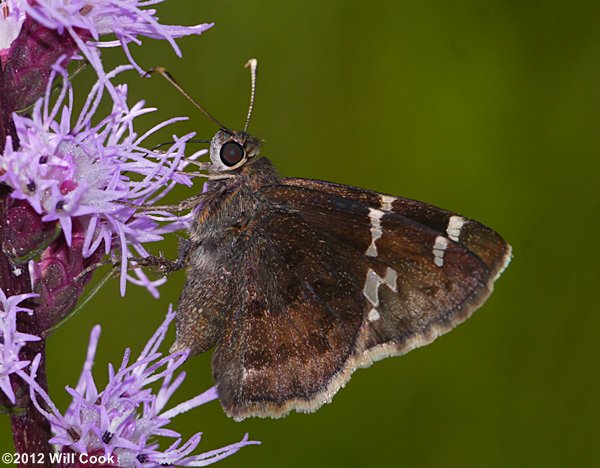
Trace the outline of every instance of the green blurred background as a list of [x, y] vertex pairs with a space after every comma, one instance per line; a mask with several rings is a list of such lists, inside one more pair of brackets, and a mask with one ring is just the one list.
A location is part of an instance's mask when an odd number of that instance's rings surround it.
[[[179, 41], [185, 56], [179, 61], [165, 44], [148, 40], [133, 53], [143, 67], [163, 65], [216, 116], [230, 126], [241, 127], [247, 109], [249, 78], [242, 66], [249, 57], [259, 58], [257, 102], [250, 131], [266, 139], [263, 154], [270, 157], [284, 175], [325, 179], [426, 201], [464, 214], [496, 228], [514, 247], [514, 259], [487, 304], [468, 322], [430, 346], [357, 372], [331, 404], [312, 415], [293, 414], [282, 420], [248, 420], [238, 424], [226, 418], [217, 402], [178, 417], [172, 426], [188, 436], [199, 430], [205, 432], [201, 448], [208, 450], [240, 439], [247, 432], [264, 445], [246, 448], [220, 466], [285, 467], [405, 466], [416, 467], [599, 466], [600, 390], [598, 270], [600, 216], [600, 3], [596, 1], [376, 1], [282, 1], [172, 0], [159, 9], [163, 22], [190, 24], [215, 20], [216, 26], [202, 36]], [[63, 410], [69, 402], [63, 386], [76, 384], [91, 327], [98, 322], [104, 327], [95, 371], [99, 383], [106, 383], [106, 364], [119, 362], [126, 345], [138, 352], [164, 316], [168, 303], [175, 303], [185, 276], [178, 272], [162, 290], [160, 301], [130, 285], [126, 299], [120, 299], [116, 280], [106, 287], [85, 311], [62, 328], [49, 341], [48, 371], [52, 396]], [[160, 107], [160, 118], [190, 114], [193, 120], [177, 127], [178, 134], [197, 129], [200, 137], [211, 137], [216, 128], [160, 79], [144, 80], [128, 75], [132, 97]], [[176, 396], [179, 402], [211, 386], [209, 353], [187, 363], [188, 379]], [[8, 420], [0, 419], [1, 448], [10, 449]], [[89, 70], [76, 84], [83, 97], [93, 74]], [[120, 51], [107, 51], [107, 65], [124, 61]], [[175, 241], [160, 247], [173, 256]], [[197, 188], [178, 192], [179, 199], [194, 194]]]

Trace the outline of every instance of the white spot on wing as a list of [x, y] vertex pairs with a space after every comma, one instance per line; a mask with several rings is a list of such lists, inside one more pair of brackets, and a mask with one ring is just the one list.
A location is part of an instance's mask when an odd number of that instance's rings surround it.
[[366, 281], [363, 290], [363, 294], [369, 301], [375, 307], [379, 305], [378, 290], [379, 286], [381, 283], [381, 279], [373, 269], [369, 269], [367, 273]]
[[21, 275], [23, 272], [21, 268], [16, 268], [13, 270], [13, 274], [17, 277], [21, 276]]
[[436, 266], [441, 267], [444, 263], [443, 257], [446, 249], [448, 245], [448, 239], [442, 236], [437, 236], [433, 248], [434, 262]]
[[376, 241], [382, 236], [383, 232], [381, 226], [381, 219], [385, 213], [377, 209], [369, 208], [369, 217], [371, 221], [371, 242], [365, 254], [372, 257], [377, 257], [378, 254], [376, 245]]
[[397, 272], [391, 268], [388, 267], [385, 275], [382, 279], [374, 270], [370, 268], [367, 273], [365, 284], [363, 290], [363, 294], [375, 308], [380, 304], [379, 303], [378, 290], [380, 285], [384, 284], [392, 290], [392, 291], [397, 292]]
[[397, 272], [391, 268], [388, 267], [383, 281], [387, 286], [395, 292], [397, 292]]
[[450, 217], [446, 231], [449, 238], [454, 241], [458, 242], [463, 225], [466, 223], [466, 219], [460, 216], [455, 215]]
[[371, 323], [372, 322], [379, 320], [381, 317], [377, 309], [373, 308], [369, 311], [368, 315], [368, 319]]
[[381, 195], [381, 209], [385, 211], [391, 211], [393, 206], [394, 201], [398, 198], [390, 196], [386, 195]]

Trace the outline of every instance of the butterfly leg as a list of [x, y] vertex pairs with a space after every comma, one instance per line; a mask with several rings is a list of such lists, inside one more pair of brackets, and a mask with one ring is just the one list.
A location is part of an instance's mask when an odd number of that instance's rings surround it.
[[153, 256], [151, 255], [147, 257], [141, 258], [135, 260], [135, 265], [131, 265], [133, 269], [139, 266], [145, 267], [158, 272], [166, 274], [170, 274], [176, 271], [183, 269], [186, 265], [191, 249], [192, 244], [188, 239], [179, 237], [178, 246], [178, 258], [174, 260], [167, 259], [161, 256]]
[[200, 204], [207, 202], [219, 196], [223, 193], [224, 189], [220, 188], [218, 189], [202, 193], [186, 199], [176, 204], [168, 205], [137, 205], [132, 203], [122, 202], [120, 203], [140, 211], [149, 212], [165, 211], [171, 213], [179, 213], [194, 209]]
[[149, 269], [153, 271], [165, 274], [170, 274], [183, 268], [183, 263], [180, 259], [174, 260], [167, 259], [161, 256], [153, 256], [152, 255], [142, 258], [136, 258], [134, 262], [128, 267], [131, 269], [142, 267]]
[[[142, 258], [133, 258], [128, 261], [128, 270], [133, 270], [137, 268], [143, 267], [155, 272], [166, 274], [170, 274], [181, 269], [185, 266], [186, 258], [180, 256], [177, 260], [172, 260], [159, 256], [153, 256], [152, 255]], [[121, 260], [120, 258], [110, 258], [108, 259], [104, 259], [89, 266], [77, 275], [74, 279], [76, 281], [82, 278], [86, 275], [101, 267], [107, 266], [111, 266], [115, 269], [119, 267]], [[180, 254], [182, 251], [180, 246], [180, 248]], [[185, 240], [186, 244], [189, 241]]]
[[129, 207], [134, 208], [139, 211], [150, 212], [165, 211], [171, 213], [179, 213], [195, 208], [198, 204], [203, 202], [207, 198], [205, 194], [202, 194], [186, 199], [177, 204], [165, 205], [137, 205], [132, 203], [122, 202], [120, 203]]
[[[118, 275], [120, 262], [119, 259], [107, 259], [91, 265], [80, 273], [74, 279], [76, 282], [99, 267], [110, 265], [111, 267], [91, 289], [87, 294], [61, 321], [44, 332], [50, 334], [63, 325], [68, 320], [81, 311], [81, 310], [91, 299], [106, 283], [110, 279]], [[148, 256], [150, 257], [140, 258], [129, 262], [128, 267], [131, 270], [142, 266], [164, 274], [168, 274], [183, 268], [186, 259], [182, 257], [175, 261], [169, 260], [162, 257]], [[181, 248], [182, 243], [188, 244], [187, 240], [183, 239], [180, 243], [180, 253], [185, 250]]]

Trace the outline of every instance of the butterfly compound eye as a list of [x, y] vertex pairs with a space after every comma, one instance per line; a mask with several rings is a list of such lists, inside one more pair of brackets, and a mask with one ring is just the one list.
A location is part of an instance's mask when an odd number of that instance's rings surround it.
[[222, 145], [220, 152], [220, 156], [221, 160], [225, 165], [229, 167], [234, 166], [240, 162], [244, 158], [245, 154], [244, 150], [240, 144], [234, 141], [230, 141]]

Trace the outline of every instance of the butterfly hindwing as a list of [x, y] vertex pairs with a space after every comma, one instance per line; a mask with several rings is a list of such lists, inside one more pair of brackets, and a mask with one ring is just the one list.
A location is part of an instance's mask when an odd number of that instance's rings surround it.
[[431, 341], [467, 318], [491, 293], [492, 283], [509, 257], [509, 247], [497, 234], [480, 224], [449, 212], [415, 202], [344, 186], [302, 179], [283, 179], [281, 184], [262, 188], [259, 195], [267, 201], [264, 212], [253, 218], [235, 249], [235, 282], [243, 293], [236, 295], [231, 313], [213, 358], [213, 370], [221, 401], [228, 414], [239, 419], [249, 416], [282, 416], [291, 410], [312, 411], [328, 401], [358, 367], [364, 367], [383, 357], [401, 354]]
[[255, 217], [244, 233], [246, 238], [237, 245], [234, 266], [234, 279], [241, 292], [232, 299], [228, 321], [213, 356], [213, 372], [222, 406], [230, 416], [239, 419], [249, 416], [283, 416], [292, 409], [311, 411], [316, 409], [331, 397], [324, 392], [352, 355], [361, 325], [364, 300], [361, 292], [362, 282], [360, 278], [362, 265], [351, 256], [327, 242], [325, 237], [309, 225], [296, 213], [283, 209], [273, 209]]

